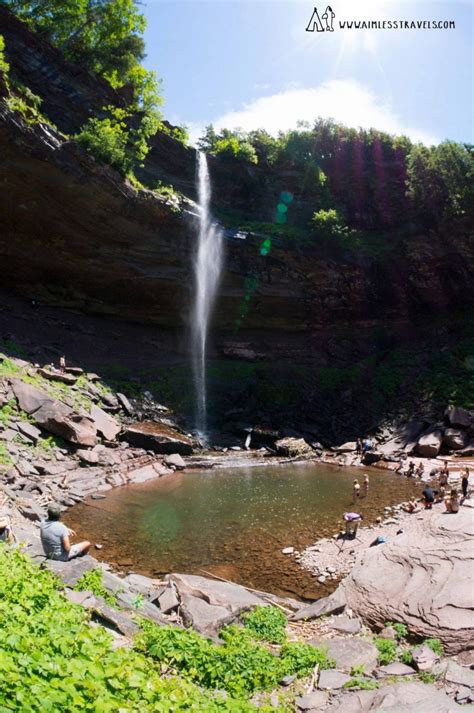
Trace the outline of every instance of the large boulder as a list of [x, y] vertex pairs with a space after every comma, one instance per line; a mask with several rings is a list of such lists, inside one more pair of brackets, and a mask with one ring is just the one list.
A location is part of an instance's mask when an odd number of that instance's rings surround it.
[[91, 407], [90, 414], [91, 418], [94, 423], [96, 428], [107, 440], [112, 441], [117, 436], [121, 429], [121, 425], [111, 416], [96, 405], [94, 403]]
[[470, 412], [462, 408], [454, 406], [451, 406], [446, 409], [445, 416], [449, 422], [452, 427], [469, 428], [473, 420]]
[[177, 453], [181, 455], [190, 455], [193, 451], [193, 443], [191, 439], [168, 426], [164, 424], [150, 421], [140, 422], [126, 426], [123, 432], [123, 437], [130, 445], [149, 450], [162, 454], [172, 454]]
[[237, 584], [217, 581], [196, 575], [187, 575], [174, 573], [169, 575], [168, 579], [173, 583], [181, 599], [186, 595], [190, 595], [202, 599], [212, 606], [224, 607], [234, 615], [238, 615], [243, 611], [259, 605], [267, 604], [266, 601], [252, 593], [242, 586]]
[[474, 514], [471, 509], [461, 508], [457, 514], [437, 514], [426, 520], [414, 521], [410, 530], [391, 539], [382, 546], [368, 549], [358, 557], [351, 573], [338, 588], [346, 598], [348, 606], [370, 625], [382, 629], [386, 621], [397, 621], [405, 624], [412, 634], [423, 638], [432, 637], [441, 639], [448, 653], [455, 653], [472, 647], [474, 636], [474, 612], [472, 606], [472, 593], [474, 589]]
[[458, 429], [451, 428], [447, 428], [444, 432], [443, 439], [443, 444], [448, 448], [454, 450], [459, 450], [464, 448], [466, 441], [466, 437], [464, 432]]
[[308, 445], [304, 439], [289, 437], [276, 441], [275, 446], [278, 454], [284, 456], [295, 457], [308, 456], [313, 455], [313, 449]]
[[365, 671], [369, 673], [376, 668], [378, 659], [378, 650], [372, 642], [356, 637], [349, 638], [337, 636], [329, 639], [322, 639], [316, 638], [309, 641], [314, 647], [326, 649], [328, 656], [336, 661], [336, 668], [341, 671], [349, 673], [354, 666], [364, 666]]
[[436, 457], [439, 453], [442, 443], [443, 435], [441, 430], [434, 430], [427, 434], [422, 435], [418, 440], [416, 447], [417, 454], [423, 457], [432, 458]]
[[94, 446], [96, 442], [96, 429], [92, 420], [74, 412], [72, 408], [50, 396], [48, 393], [18, 379], [11, 379], [11, 387], [21, 409], [33, 417], [37, 424], [51, 433], [79, 445]]

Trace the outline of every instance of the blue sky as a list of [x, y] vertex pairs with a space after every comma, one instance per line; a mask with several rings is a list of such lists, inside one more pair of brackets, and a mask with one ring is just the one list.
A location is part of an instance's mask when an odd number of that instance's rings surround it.
[[[187, 124], [194, 139], [211, 121], [217, 127], [267, 128], [272, 133], [294, 126], [299, 118], [310, 121], [318, 116], [330, 117], [352, 126], [374, 127], [394, 133], [405, 133], [415, 140], [431, 143], [448, 138], [460, 141], [473, 141], [472, 72], [472, 0], [444, 2], [392, 2], [361, 0], [331, 2], [335, 17], [335, 32], [305, 32], [315, 2], [246, 0], [145, 0], [144, 10], [148, 23], [146, 34], [147, 68], [154, 69], [162, 80], [165, 99], [164, 114], [171, 122]], [[455, 20], [456, 29], [341, 30], [336, 22], [353, 18], [391, 20]], [[318, 2], [317, 7], [322, 15], [328, 2]]]

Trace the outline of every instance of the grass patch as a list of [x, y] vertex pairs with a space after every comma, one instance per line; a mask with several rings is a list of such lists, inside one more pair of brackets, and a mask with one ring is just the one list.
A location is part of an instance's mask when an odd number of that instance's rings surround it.
[[245, 628], [249, 630], [256, 639], [278, 644], [284, 643], [286, 639], [286, 631], [287, 619], [283, 612], [275, 607], [268, 606], [259, 606], [242, 616]]

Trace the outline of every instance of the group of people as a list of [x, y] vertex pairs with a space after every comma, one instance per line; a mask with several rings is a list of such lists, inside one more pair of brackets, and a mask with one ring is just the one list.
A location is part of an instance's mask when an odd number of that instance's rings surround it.
[[462, 498], [457, 487], [451, 487], [449, 494], [447, 494], [447, 490], [449, 479], [449, 469], [446, 461], [438, 477], [438, 488], [434, 489], [428, 484], [422, 492], [422, 497], [418, 500], [412, 499], [402, 508], [407, 512], [411, 513], [418, 512], [423, 505], [425, 509], [432, 509], [433, 503], [440, 503], [444, 502], [447, 513], [457, 513], [462, 502], [469, 497], [469, 478], [470, 472], [468, 466], [463, 466], [460, 471]]
[[[358, 479], [354, 479], [353, 484], [353, 503], [361, 496], [361, 487]], [[369, 491], [369, 478], [368, 474], [364, 474], [364, 479], [363, 483], [364, 495], [366, 497]]]
[[403, 459], [400, 459], [397, 467], [395, 470], [395, 472], [401, 475], [405, 475], [407, 477], [412, 477], [423, 478], [425, 470], [423, 462], [420, 462], [416, 467], [414, 462], [410, 461], [407, 468], [405, 470], [405, 463]]

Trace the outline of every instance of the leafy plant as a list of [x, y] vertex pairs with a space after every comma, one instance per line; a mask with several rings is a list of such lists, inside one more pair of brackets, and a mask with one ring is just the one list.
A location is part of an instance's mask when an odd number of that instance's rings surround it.
[[346, 689], [356, 688], [364, 690], [374, 690], [379, 688], [380, 684], [376, 680], [364, 678], [358, 676], [353, 678], [352, 678], [344, 684], [343, 683], [343, 688]]
[[413, 658], [412, 651], [411, 649], [407, 649], [403, 651], [402, 651], [399, 657], [400, 661], [405, 664], [408, 665], [412, 664]]
[[7, 467], [11, 465], [12, 465], [13, 461], [11, 456], [9, 452], [4, 444], [0, 442], [0, 466], [3, 466]]
[[115, 607], [117, 606], [116, 597], [106, 589], [103, 583], [103, 570], [99, 568], [95, 568], [84, 573], [77, 582], [74, 588], [77, 591], [90, 591], [94, 594], [103, 598], [110, 606]]
[[384, 626], [393, 628], [396, 634], [398, 640], [408, 637], [408, 630], [407, 626], [401, 623], [397, 623], [386, 621]]
[[423, 683], [430, 684], [436, 683], [437, 679], [438, 681], [439, 676], [430, 672], [425, 671], [423, 672], [419, 672], [418, 675], [419, 678]]
[[5, 44], [4, 39], [2, 35], [0, 35], [0, 71], [4, 76], [5, 80], [7, 80], [7, 76], [9, 71], [9, 65], [6, 61], [4, 52], [5, 48]]
[[215, 691], [203, 691], [191, 683], [175, 676], [163, 677], [153, 660], [136, 651], [124, 648], [114, 649], [112, 637], [103, 627], [90, 627], [88, 614], [81, 607], [71, 604], [59, 591], [60, 583], [49, 571], [40, 569], [17, 550], [10, 550], [0, 543], [0, 709], [45, 713], [64, 711], [69, 713], [127, 711], [162, 713], [190, 711], [249, 713], [257, 709], [245, 700], [236, 700]]
[[317, 664], [320, 670], [334, 668], [336, 664], [334, 660], [328, 657], [327, 652], [324, 648], [318, 648], [306, 643], [298, 642], [291, 642], [283, 645], [280, 652], [282, 676], [296, 673], [301, 676], [308, 675]]
[[364, 664], [360, 664], [352, 667], [350, 673], [351, 676], [358, 677], [363, 676], [365, 673], [365, 666]]
[[397, 646], [395, 641], [388, 639], [379, 638], [375, 638], [374, 643], [377, 648], [379, 653], [378, 657], [380, 665], [385, 665], [391, 663], [396, 660], [397, 656]]
[[250, 612], [244, 614], [242, 618], [245, 627], [254, 635], [256, 639], [267, 641], [272, 643], [281, 644], [286, 640], [286, 631], [287, 619], [283, 612], [275, 607], [269, 606], [258, 606]]
[[422, 642], [431, 649], [435, 653], [441, 658], [444, 654], [444, 649], [441, 641], [437, 638], [428, 638]]

